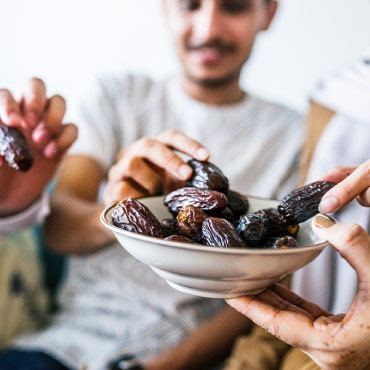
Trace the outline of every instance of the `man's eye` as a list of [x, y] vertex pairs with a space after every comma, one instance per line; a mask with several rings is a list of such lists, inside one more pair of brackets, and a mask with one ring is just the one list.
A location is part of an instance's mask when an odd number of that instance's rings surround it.
[[227, 12], [235, 14], [235, 13], [239, 13], [247, 11], [251, 9], [253, 4], [251, 0], [223, 0], [222, 3], [222, 9]]
[[201, 5], [201, 1], [199, 0], [181, 0], [180, 3], [181, 10], [191, 12], [191, 11], [195, 11], [199, 9]]

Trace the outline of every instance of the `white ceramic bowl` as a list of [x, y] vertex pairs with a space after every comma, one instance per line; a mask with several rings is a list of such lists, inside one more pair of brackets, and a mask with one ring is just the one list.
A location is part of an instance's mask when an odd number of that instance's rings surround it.
[[[174, 288], [183, 292], [210, 298], [231, 298], [248, 294], [257, 294], [286, 275], [299, 269], [316, 258], [329, 243], [324, 241], [320, 241], [311, 230], [310, 221], [301, 224], [298, 236], [298, 243], [299, 247], [292, 249], [270, 250], [266, 249], [253, 249], [219, 248], [164, 240], [122, 230], [111, 223], [112, 206], [101, 213], [101, 222], [112, 231], [119, 242], [129, 253], [139, 260], [148, 265]], [[170, 216], [169, 212], [163, 204], [163, 196], [139, 199], [161, 220]], [[253, 212], [263, 208], [276, 207], [277, 201], [248, 197], [250, 202], [250, 211]]]

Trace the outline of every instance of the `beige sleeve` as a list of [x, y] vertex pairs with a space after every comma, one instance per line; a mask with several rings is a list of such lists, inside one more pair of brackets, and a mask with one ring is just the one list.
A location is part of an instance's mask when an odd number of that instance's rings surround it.
[[[224, 370], [273, 370], [278, 369], [281, 359], [288, 350], [290, 346], [272, 335], [260, 327], [255, 325], [250, 334], [237, 338], [230, 357], [227, 361]], [[281, 283], [288, 286], [290, 283], [290, 276], [283, 279]]]

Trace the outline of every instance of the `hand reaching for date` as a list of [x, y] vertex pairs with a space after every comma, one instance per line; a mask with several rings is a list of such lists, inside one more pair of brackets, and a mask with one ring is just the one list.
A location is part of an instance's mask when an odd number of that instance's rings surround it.
[[321, 213], [335, 212], [354, 199], [357, 199], [360, 204], [366, 207], [370, 207], [370, 160], [357, 167], [338, 167], [334, 169], [328, 174], [322, 180], [331, 181], [339, 184], [326, 193], [322, 200], [319, 208]]
[[51, 179], [61, 159], [77, 137], [77, 127], [72, 124], [63, 124], [66, 107], [64, 99], [60, 96], [47, 97], [45, 84], [39, 79], [33, 78], [28, 83], [20, 99], [16, 99], [11, 92], [5, 89], [0, 89], [0, 125], [7, 126], [4, 131], [20, 131], [19, 136], [24, 136], [33, 158], [32, 167], [26, 172], [20, 172], [8, 166], [4, 158], [0, 156], [0, 216], [10, 215], [19, 212], [40, 197], [47, 184]]
[[184, 182], [190, 178], [193, 170], [189, 165], [176, 154], [174, 150], [179, 151], [199, 160], [207, 160], [209, 156], [208, 151], [201, 144], [194, 140], [175, 130], [167, 130], [153, 138], [142, 138], [121, 151], [118, 161], [109, 171], [107, 188], [106, 189], [104, 199], [106, 205], [111, 205], [124, 198], [135, 198], [167, 192], [184, 185]]

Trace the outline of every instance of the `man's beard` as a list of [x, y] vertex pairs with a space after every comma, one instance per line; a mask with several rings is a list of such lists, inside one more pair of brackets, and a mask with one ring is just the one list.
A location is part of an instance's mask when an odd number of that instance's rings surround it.
[[226, 75], [220, 77], [210, 78], [199, 78], [193, 75], [187, 71], [185, 71], [186, 78], [190, 80], [193, 83], [205, 88], [213, 89], [217, 89], [222, 88], [239, 79], [241, 73], [241, 69], [239, 69], [235, 71]]

